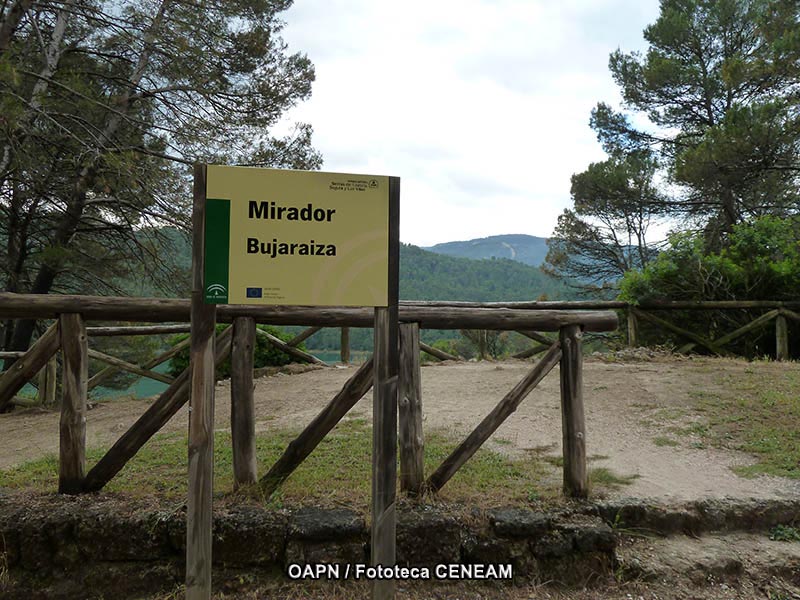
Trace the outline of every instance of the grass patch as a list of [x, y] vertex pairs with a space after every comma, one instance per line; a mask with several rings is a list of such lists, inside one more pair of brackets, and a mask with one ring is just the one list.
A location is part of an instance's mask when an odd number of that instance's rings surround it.
[[589, 469], [588, 477], [590, 485], [593, 489], [597, 487], [602, 487], [612, 489], [617, 489], [623, 486], [632, 484], [634, 480], [639, 479], [639, 475], [619, 476], [609, 469], [605, 467], [598, 467]]
[[777, 541], [800, 542], [800, 531], [796, 527], [784, 525], [778, 525], [770, 530], [769, 539]]
[[[344, 504], [365, 511], [370, 504], [372, 428], [361, 418], [341, 422], [320, 444], [316, 449], [278, 489], [268, 503], [274, 506], [309, 504], [326, 505]], [[559, 491], [552, 479], [552, 468], [539, 456], [530, 454], [520, 457], [512, 457], [483, 447], [467, 462], [436, 496], [443, 501], [485, 506], [529, 502], [558, 497]], [[187, 440], [184, 434], [163, 434], [153, 438], [106, 487], [106, 491], [135, 496], [158, 496], [164, 498], [183, 499], [187, 490]], [[46, 493], [55, 491], [58, 481], [57, 456], [48, 456], [0, 473], [0, 487], [21, 488]], [[233, 489], [231, 440], [229, 433], [217, 432], [215, 436], [214, 465], [214, 494], [228, 494]], [[298, 432], [285, 430], [257, 436], [257, 453], [259, 473], [264, 475]], [[443, 432], [430, 431], [425, 439], [425, 473], [430, 474], [455, 447], [457, 440]], [[104, 453], [103, 449], [87, 450], [87, 464], [91, 467]]]
[[661, 447], [675, 447], [679, 445], [679, 442], [671, 438], [662, 436], [657, 437], [653, 438], [654, 445]]
[[671, 420], [678, 419], [683, 417], [687, 414], [687, 410], [683, 408], [677, 407], [670, 407], [658, 409], [655, 413], [654, 417], [661, 420]]
[[800, 387], [800, 367], [795, 363], [754, 362], [740, 373], [719, 373], [716, 383], [723, 385], [723, 391], [713, 393], [703, 392], [690, 392], [696, 414], [702, 412], [704, 421], [675, 432], [679, 435], [694, 435], [702, 439], [694, 444], [699, 448], [709, 445], [743, 451], [755, 455], [757, 464], [734, 468], [735, 473], [745, 476], [764, 474], [800, 479]]

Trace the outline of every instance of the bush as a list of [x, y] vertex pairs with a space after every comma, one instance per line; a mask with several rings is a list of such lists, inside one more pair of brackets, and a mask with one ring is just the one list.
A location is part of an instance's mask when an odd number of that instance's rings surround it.
[[[293, 362], [292, 357], [273, 346], [262, 336], [256, 334], [254, 354], [254, 366], [258, 368], [268, 366], [282, 366]], [[171, 360], [168, 372], [172, 376], [176, 377], [189, 366], [189, 349], [186, 348], [174, 356]], [[257, 325], [258, 329], [265, 331], [285, 342], [289, 341], [293, 337], [279, 329], [268, 325]], [[231, 362], [229, 356], [216, 370], [217, 378], [225, 379], [230, 377], [231, 369]], [[179, 334], [170, 339], [170, 344], [174, 346], [189, 337], [188, 334]], [[225, 329], [228, 325], [216, 325], [217, 335]], [[299, 344], [298, 349], [305, 350], [304, 344]]]
[[[622, 279], [620, 299], [636, 304], [654, 300], [795, 300], [800, 293], [800, 217], [764, 216], [735, 226], [727, 239], [726, 248], [708, 252], [702, 233], [683, 233], [670, 236], [669, 247], [641, 271], [628, 271]], [[670, 311], [669, 315], [659, 315], [684, 328], [709, 339], [715, 339], [748, 323], [766, 311], [762, 310], [742, 310]], [[763, 327], [726, 345], [727, 349], [751, 357], [774, 353], [775, 345], [774, 327]], [[659, 327], [641, 323], [639, 340], [646, 344], [660, 344], [666, 341], [680, 346], [686, 342], [682, 337], [670, 334]], [[792, 354], [796, 356], [800, 350], [795, 335], [790, 335]]]

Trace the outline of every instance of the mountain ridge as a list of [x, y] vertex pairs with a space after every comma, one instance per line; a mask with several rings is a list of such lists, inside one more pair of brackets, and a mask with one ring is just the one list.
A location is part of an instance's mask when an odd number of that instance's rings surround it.
[[505, 234], [467, 240], [445, 242], [421, 248], [428, 251], [450, 256], [474, 259], [507, 259], [536, 267], [543, 265], [547, 252], [547, 239], [526, 234]]

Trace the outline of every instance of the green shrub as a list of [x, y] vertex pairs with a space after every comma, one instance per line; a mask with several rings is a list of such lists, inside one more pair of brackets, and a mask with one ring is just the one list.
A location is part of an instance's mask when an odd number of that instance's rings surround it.
[[[258, 368], [268, 366], [282, 366], [292, 362], [292, 357], [270, 344], [265, 337], [256, 334], [254, 354], [254, 366]], [[189, 366], [189, 349], [186, 348], [174, 356], [170, 361], [169, 374], [176, 377]], [[289, 341], [293, 336], [277, 328], [267, 325], [257, 325], [258, 329], [265, 331], [285, 342]], [[217, 369], [217, 377], [224, 379], [230, 377], [231, 369], [231, 358], [227, 358]], [[189, 334], [179, 334], [170, 339], [170, 344], [174, 346], [187, 338]], [[216, 329], [218, 334], [225, 329], [228, 325], [217, 325]], [[304, 344], [299, 344], [298, 349], [305, 350]]]

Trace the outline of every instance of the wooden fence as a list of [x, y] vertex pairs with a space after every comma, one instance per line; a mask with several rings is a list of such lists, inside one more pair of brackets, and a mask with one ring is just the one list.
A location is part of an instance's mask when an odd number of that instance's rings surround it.
[[[583, 415], [581, 338], [583, 331], [610, 331], [617, 327], [617, 317], [613, 312], [515, 309], [496, 307], [438, 306], [427, 303], [405, 303], [399, 308], [401, 368], [400, 391], [401, 488], [411, 494], [439, 490], [490, 436], [555, 365], [561, 363], [561, 397], [564, 432], [564, 491], [571, 496], [587, 495], [584, 419]], [[69, 493], [100, 491], [136, 453], [190, 398], [190, 369], [172, 380], [151, 370], [186, 346], [185, 342], [140, 367], [87, 348], [89, 336], [185, 332], [186, 325], [152, 325], [145, 327], [86, 327], [87, 320], [145, 321], [155, 323], [189, 319], [189, 301], [177, 300], [0, 294], [0, 318], [56, 319], [50, 327], [0, 378], [0, 410], [10, 403], [26, 382], [50, 365], [60, 347], [63, 363], [60, 442], [59, 491]], [[559, 331], [559, 339], [550, 341], [545, 356], [426, 480], [422, 471], [423, 442], [420, 385], [420, 328], [516, 330], [541, 338], [540, 331]], [[272, 493], [315, 448], [324, 437], [372, 386], [373, 360], [364, 363], [325, 408], [287, 448], [281, 457], [260, 479], [256, 471], [253, 414], [252, 357], [257, 322], [279, 325], [312, 325], [287, 344], [266, 333], [269, 342], [287, 351], [301, 352], [294, 347], [322, 326], [346, 328], [372, 326], [372, 310], [353, 308], [219, 307], [217, 320], [233, 324], [215, 336], [214, 362], [219, 365], [229, 354], [232, 360], [232, 436], [235, 486], [257, 483], [265, 492]], [[85, 455], [86, 400], [89, 387], [110, 376], [117, 368], [164, 380], [169, 386], [97, 463], [87, 470]], [[103, 360], [110, 366], [88, 379], [88, 358]], [[301, 358], [313, 362], [319, 360], [302, 352]]]
[[[636, 305], [620, 301], [542, 301], [520, 302], [441, 302], [437, 301], [408, 303], [418, 306], [423, 305], [428, 307], [489, 308], [504, 308], [514, 310], [558, 310], [563, 311], [578, 310], [615, 310], [622, 313], [626, 323], [627, 344], [633, 348], [639, 345], [639, 323], [644, 321], [684, 339], [686, 343], [676, 348], [679, 353], [691, 352], [699, 347], [715, 355], [728, 356], [733, 354], [723, 346], [767, 326], [774, 321], [775, 333], [775, 359], [781, 361], [790, 359], [788, 320], [800, 324], [800, 301], [783, 301], [727, 300], [723, 301], [652, 301]], [[697, 333], [674, 324], [654, 314], [675, 311], [767, 311], [753, 318], [746, 324], [731, 332], [714, 339], [709, 339]], [[518, 331], [541, 343], [514, 356], [518, 358], [526, 358], [547, 349], [550, 340], [532, 332]]]

